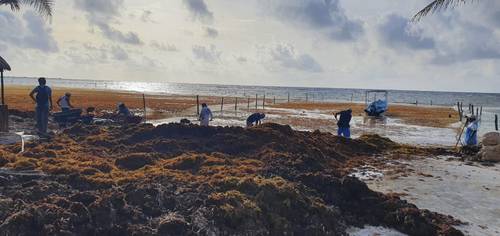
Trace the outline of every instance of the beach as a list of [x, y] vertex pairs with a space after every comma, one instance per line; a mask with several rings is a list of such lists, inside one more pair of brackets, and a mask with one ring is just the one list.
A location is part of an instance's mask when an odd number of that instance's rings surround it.
[[[26, 143], [22, 153], [20, 143], [0, 146], [0, 191], [4, 199], [0, 205], [5, 213], [0, 218], [0, 230], [16, 234], [19, 227], [51, 233], [67, 230], [71, 232], [100, 233], [118, 232], [159, 234], [163, 232], [214, 234], [245, 232], [249, 234], [271, 234], [279, 232], [341, 235], [347, 232], [351, 235], [378, 234], [409, 235], [496, 235], [500, 229], [488, 225], [498, 224], [499, 209], [487, 209], [500, 203], [495, 196], [500, 189], [493, 179], [500, 178], [500, 172], [497, 167], [463, 165], [460, 154], [453, 148], [461, 126], [457, 111], [450, 106], [391, 104], [385, 118], [368, 118], [363, 115], [364, 103], [352, 102], [276, 102], [272, 99], [260, 100], [244, 97], [224, 97], [224, 106], [220, 96], [199, 96], [199, 103], [207, 103], [214, 113], [213, 128], [197, 127], [196, 95], [145, 94], [147, 124], [129, 125], [76, 125], [63, 130], [52, 124], [56, 136], [48, 142], [35, 139]], [[113, 112], [119, 102], [124, 102], [137, 115], [144, 115], [143, 93], [138, 92], [54, 87], [54, 100], [66, 92], [72, 92], [72, 102], [75, 107], [96, 107], [98, 115]], [[31, 89], [26, 86], [7, 87], [7, 100], [13, 119], [11, 123], [12, 131], [29, 133], [33, 126], [32, 118], [33, 103], [27, 95]], [[336, 137], [336, 122], [332, 114], [348, 108], [353, 109], [352, 140]], [[246, 116], [254, 112], [263, 112], [267, 115], [262, 126], [244, 130]], [[453, 204], [439, 204], [434, 195], [442, 195], [443, 201], [468, 201], [467, 209], [475, 209], [457, 214]], [[42, 222], [51, 217], [70, 217], [68, 222], [45, 222], [46, 226], [26, 226], [30, 219]], [[461, 175], [468, 176], [482, 168], [488, 176], [454, 179]], [[480, 183], [481, 191], [459, 188]], [[194, 125], [177, 124], [183, 117], [189, 119]], [[451, 190], [444, 190], [442, 186], [455, 186], [454, 195], [448, 198]], [[15, 206], [19, 197], [25, 210], [19, 211]], [[29, 196], [40, 189], [45, 189], [34, 198]], [[454, 169], [444, 172], [437, 171], [446, 168]]]
[[403, 2], [390, 0], [374, 1], [319, 0], [299, 1], [219, 1], [197, 0], [167, 1], [81, 0], [69, 1], [41, 0], [0, 0], [0, 201], [0, 236], [107, 236], [487, 236], [500, 235], [500, 79], [500, 1], [436, 0]]
[[[295, 129], [312, 131], [317, 130], [336, 133], [336, 122], [333, 117], [334, 113], [349, 108], [353, 109], [353, 119], [352, 130], [353, 136], [357, 137], [364, 133], [375, 133], [392, 138], [404, 138], [403, 142], [412, 144], [439, 145], [453, 145], [453, 140], [460, 127], [458, 114], [452, 107], [439, 106], [392, 105], [383, 120], [368, 118], [363, 116], [364, 103], [326, 102], [285, 102], [275, 103], [272, 99], [267, 99], [264, 107], [261, 99], [256, 102], [255, 98], [233, 97], [199, 96], [198, 104], [207, 103], [215, 115], [213, 124], [224, 126], [246, 126], [245, 118], [255, 112], [264, 112], [267, 116], [266, 121], [289, 125]], [[88, 107], [95, 107], [98, 113], [108, 113], [116, 111], [118, 103], [124, 103], [136, 114], [142, 116], [146, 105], [146, 118], [155, 125], [172, 122], [177, 122], [184, 118], [197, 122], [196, 95], [166, 95], [146, 94], [143, 101], [143, 94], [135, 92], [65, 88], [54, 87], [53, 103], [66, 92], [72, 93], [72, 104], [84, 110]], [[25, 112], [33, 111], [34, 103], [27, 95], [32, 88], [25, 86], [14, 86], [6, 88], [8, 92], [7, 101], [9, 108]], [[58, 106], [54, 104], [54, 112], [58, 110]], [[441, 137], [447, 135], [446, 140]]]

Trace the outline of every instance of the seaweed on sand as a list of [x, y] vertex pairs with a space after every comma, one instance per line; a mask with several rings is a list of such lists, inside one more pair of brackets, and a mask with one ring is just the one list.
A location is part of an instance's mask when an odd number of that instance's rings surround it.
[[52, 143], [36, 143], [28, 145], [27, 152], [34, 154], [29, 157], [11, 152], [12, 146], [1, 147], [2, 166], [15, 170], [38, 170], [46, 174], [40, 176], [0, 174], [10, 181], [0, 181], [0, 235], [61, 234], [94, 235], [196, 235], [345, 235], [349, 226], [380, 225], [397, 229], [410, 235], [463, 235], [452, 226], [458, 222], [450, 217], [420, 209], [397, 197], [374, 192], [358, 179], [344, 176], [343, 169], [349, 159], [361, 156], [370, 156], [401, 148], [396, 144], [377, 136], [352, 140], [341, 138], [328, 133], [294, 131], [288, 126], [268, 124], [248, 129], [233, 127], [205, 127], [171, 124], [155, 127], [148, 125], [135, 125], [119, 127], [75, 126], [55, 137]]

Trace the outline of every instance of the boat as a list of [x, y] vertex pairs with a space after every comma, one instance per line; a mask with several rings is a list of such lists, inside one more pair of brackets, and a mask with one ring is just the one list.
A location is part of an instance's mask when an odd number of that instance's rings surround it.
[[[366, 107], [364, 111], [368, 116], [372, 116], [377, 117], [383, 115], [388, 109], [388, 91], [386, 90], [369, 90], [365, 92], [365, 103]], [[377, 99], [377, 95], [380, 95], [378, 94], [383, 94], [382, 98]], [[373, 100], [369, 103], [371, 96], [372, 94], [373, 96]]]

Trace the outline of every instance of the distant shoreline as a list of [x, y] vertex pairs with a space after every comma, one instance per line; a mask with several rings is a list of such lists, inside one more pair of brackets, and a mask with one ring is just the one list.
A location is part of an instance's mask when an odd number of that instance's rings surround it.
[[[206, 83], [175, 82], [162, 82], [140, 81], [127, 81], [105, 80], [79, 79], [52, 78], [51, 78], [47, 77], [49, 80], [89, 82], [94, 83], [98, 82], [107, 83], [137, 83], [160, 84], [182, 84], [189, 85], [212, 86], [220, 86], [243, 87], [252, 87], [264, 89], [269, 87], [273, 88], [290, 89], [325, 90], [332, 89], [355, 90], [361, 90], [365, 91], [370, 90], [387, 90], [391, 92], [420, 92], [443, 93], [456, 93], [469, 94], [473, 93], [475, 94], [496, 95], [500, 95], [500, 92], [489, 92], [467, 91], [436, 90], [422, 90], [402, 89], [386, 88], [376, 87], [372, 88], [340, 87], [311, 87], [293, 86], [271, 85], [254, 85], [232, 84]], [[35, 80], [38, 78], [36, 77], [10, 76], [5, 76], [4, 79], [26, 79]]]

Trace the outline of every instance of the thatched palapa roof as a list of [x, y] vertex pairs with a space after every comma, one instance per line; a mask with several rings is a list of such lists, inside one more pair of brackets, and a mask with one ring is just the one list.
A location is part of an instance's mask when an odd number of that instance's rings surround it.
[[5, 71], [3, 70], [10, 71], [11, 69], [11, 68], [9, 64], [0, 56], [0, 71]]

